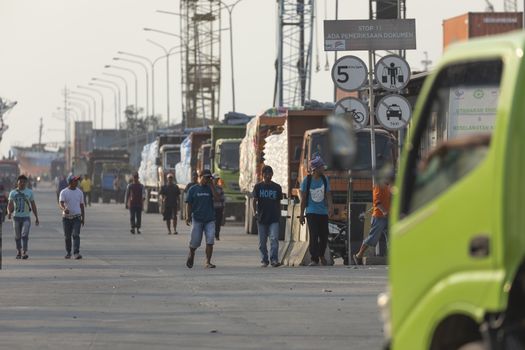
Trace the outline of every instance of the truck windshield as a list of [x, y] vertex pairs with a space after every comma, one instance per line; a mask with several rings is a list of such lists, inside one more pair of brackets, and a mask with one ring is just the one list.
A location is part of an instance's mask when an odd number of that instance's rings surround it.
[[175, 151], [167, 151], [165, 154], [165, 167], [168, 169], [175, 169], [175, 165], [180, 162], [181, 157], [180, 153], [181, 152], [177, 150], [177, 151], [173, 150]]
[[310, 158], [312, 159], [317, 156], [320, 156], [322, 159], [327, 160], [326, 154], [327, 142], [327, 133], [314, 133], [311, 135], [310, 154]]
[[[354, 165], [352, 166], [352, 170], [357, 171], [371, 170], [371, 155], [370, 136], [370, 132], [359, 132], [357, 135], [357, 156]], [[395, 145], [389, 136], [382, 134], [375, 134], [376, 146], [376, 169], [380, 169], [389, 163], [393, 163], [393, 156]]]
[[220, 161], [219, 168], [226, 170], [232, 170], [236, 171], [239, 170], [239, 162], [240, 152], [239, 150], [240, 142], [228, 142], [220, 144]]

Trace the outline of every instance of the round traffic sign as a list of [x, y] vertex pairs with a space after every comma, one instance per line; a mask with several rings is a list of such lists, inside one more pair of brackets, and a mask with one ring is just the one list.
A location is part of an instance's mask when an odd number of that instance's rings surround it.
[[384, 89], [391, 91], [396, 91], [404, 88], [407, 84], [410, 78], [410, 68], [406, 60], [399, 56], [395, 55], [389, 55], [380, 59], [375, 66], [375, 78]]
[[390, 130], [398, 130], [404, 128], [407, 124], [411, 117], [411, 106], [407, 99], [399, 95], [392, 94], [394, 95], [388, 95], [382, 98], [378, 103], [376, 109], [376, 118], [383, 127]]
[[334, 114], [337, 115], [343, 115], [348, 119], [352, 120], [353, 126], [355, 130], [361, 129], [367, 126], [369, 117], [368, 107], [360, 100], [356, 98], [352, 97], [347, 97], [340, 100], [336, 103]]
[[332, 68], [331, 74], [334, 84], [340, 89], [346, 91], [352, 91], [357, 90], [365, 84], [368, 74], [368, 70], [365, 63], [359, 57], [348, 55], [350, 56], [343, 56], [336, 61]]

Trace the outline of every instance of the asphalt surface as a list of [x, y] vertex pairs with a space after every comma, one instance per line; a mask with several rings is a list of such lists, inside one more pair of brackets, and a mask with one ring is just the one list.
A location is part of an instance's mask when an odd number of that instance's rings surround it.
[[179, 235], [169, 236], [159, 214], [144, 214], [142, 235], [130, 235], [128, 213], [121, 204], [96, 204], [87, 208], [86, 223], [81, 233], [82, 260], [66, 260], [60, 214], [55, 202], [56, 198], [51, 187], [43, 185], [35, 191], [41, 222], [39, 227], [32, 225], [28, 260], [15, 260], [15, 248], [11, 221], [3, 224], [3, 263], [0, 272], [0, 349], [379, 349], [384, 342], [376, 304], [377, 294], [385, 290], [387, 279], [386, 267], [345, 267], [340, 260], [333, 267], [259, 267], [256, 237], [244, 234], [240, 225], [228, 222], [215, 246], [214, 259], [217, 269], [204, 269], [204, 248], [198, 248], [194, 269], [185, 267], [189, 228], [179, 223]]

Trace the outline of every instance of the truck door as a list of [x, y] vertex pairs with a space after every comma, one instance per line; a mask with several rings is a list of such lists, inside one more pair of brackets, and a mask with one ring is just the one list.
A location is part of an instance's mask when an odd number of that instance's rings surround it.
[[484, 295], [486, 281], [477, 281], [475, 272], [490, 269], [495, 259], [497, 210], [493, 207], [497, 201], [496, 190], [498, 186], [497, 169], [499, 159], [491, 142], [493, 128], [495, 127], [503, 65], [499, 58], [482, 61], [454, 64], [443, 68], [436, 78], [415, 124], [407, 158], [404, 163], [396, 217], [391, 218], [391, 273], [393, 304], [392, 314], [394, 323], [402, 323], [411, 311], [418, 310], [418, 302], [434, 293], [448, 293], [446, 298], [436, 298], [435, 310], [426, 310], [427, 313], [438, 312], [437, 305], [447, 299], [451, 304], [454, 298], [476, 304]]

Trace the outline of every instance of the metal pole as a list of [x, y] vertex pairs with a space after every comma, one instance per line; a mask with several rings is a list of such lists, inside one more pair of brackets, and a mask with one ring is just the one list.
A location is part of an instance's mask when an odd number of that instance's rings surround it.
[[73, 99], [77, 101], [82, 102], [83, 102], [87, 105], [88, 109], [88, 116], [90, 116], [86, 119], [88, 120], [92, 119], [92, 113], [91, 106], [90, 102], [80, 97], [75, 96], [71, 96], [68, 98]]
[[92, 88], [84, 86], [79, 85], [78, 88], [82, 88], [83, 89], [92, 91], [98, 94], [101, 99], [101, 129], [103, 129], [104, 113], [104, 99], [103, 95], [99, 90]]
[[[369, 104], [370, 126], [371, 154], [371, 163], [372, 181], [372, 185], [375, 186], [376, 184], [376, 156], [375, 133], [375, 124], [374, 95], [373, 83], [374, 77], [374, 69], [375, 65], [374, 58], [374, 51], [370, 50], [368, 51], [369, 58], [369, 74], [368, 78], [369, 86], [368, 92], [369, 96]], [[370, 4], [370, 11], [369, 16], [371, 20], [373, 16], [372, 13], [371, 1]]]
[[112, 59], [119, 61], [123, 61], [138, 64], [144, 68], [145, 72], [146, 82], [145, 87], [146, 85], [146, 106], [145, 113], [146, 117], [148, 116], [149, 112], [149, 75], [147, 67], [144, 63], [140, 62], [140, 61], [123, 58], [117, 57], [116, 57]]
[[118, 122], [118, 109], [119, 111], [117, 100], [117, 95], [118, 95], [116, 90], [113, 86], [107, 85], [100, 83], [96, 83], [91, 82], [89, 85], [96, 86], [103, 88], [109, 89], [113, 93], [114, 101], [114, 112], [115, 124], [119, 123]]
[[93, 105], [93, 128], [96, 129], [97, 110], [96, 105], [96, 99], [92, 96], [88, 94], [74, 91], [70, 91], [71, 94], [74, 94], [87, 97], [92, 101]]
[[[336, 0], [335, 9], [335, 20], [338, 20], [339, 8], [339, 0]], [[334, 102], [337, 101], [337, 87], [334, 83]], [[334, 62], [336, 62], [338, 58], [338, 53], [336, 50], [334, 53]]]
[[123, 111], [121, 107], [121, 93], [120, 86], [116, 83], [114, 81], [103, 79], [97, 78], [93, 78], [93, 80], [104, 83], [109, 84], [114, 87], [115, 87], [117, 92], [119, 93], [117, 95], [118, 113], [117, 112], [118, 117], [115, 121], [115, 129], [120, 129], [120, 113]]

